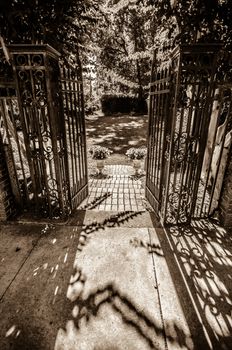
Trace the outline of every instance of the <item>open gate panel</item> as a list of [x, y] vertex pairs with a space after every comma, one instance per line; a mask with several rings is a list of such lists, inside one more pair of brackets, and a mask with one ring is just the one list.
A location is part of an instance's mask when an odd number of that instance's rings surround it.
[[173, 55], [170, 64], [170, 68], [156, 69], [152, 74], [150, 93], [148, 153], [146, 193], [148, 199], [164, 223], [174, 224], [187, 223], [193, 218], [206, 218], [213, 215], [218, 207], [226, 165], [231, 144], [231, 90], [229, 86], [221, 84], [216, 80], [217, 59], [218, 47], [214, 45], [210, 45], [206, 48], [200, 45], [190, 47], [183, 47], [176, 50]]
[[147, 171], [146, 174], [146, 195], [157, 212], [161, 209], [161, 198], [162, 194], [163, 178], [167, 169], [165, 167], [165, 150], [167, 141], [166, 137], [171, 126], [169, 117], [170, 109], [170, 100], [171, 96], [170, 91], [171, 74], [170, 65], [160, 70], [152, 72], [152, 80], [150, 86], [150, 97], [149, 114], [148, 137]]
[[65, 129], [65, 133], [68, 167], [68, 173], [70, 186], [71, 208], [75, 209], [83, 200], [87, 196], [88, 192], [87, 162], [86, 153], [85, 124], [84, 107], [83, 86], [81, 76], [80, 68], [72, 68], [62, 65], [64, 66], [60, 66], [61, 78], [60, 80], [62, 96]]
[[[14, 90], [0, 89], [0, 135], [9, 172], [11, 185], [16, 203], [18, 208], [35, 213], [40, 216], [54, 218], [66, 217], [87, 196], [87, 167], [85, 138], [84, 107], [82, 81], [80, 70], [70, 67], [59, 66], [59, 52], [47, 45], [10, 45], [9, 48], [13, 70], [13, 78]], [[13, 95], [3, 95], [2, 90], [15, 91]]]

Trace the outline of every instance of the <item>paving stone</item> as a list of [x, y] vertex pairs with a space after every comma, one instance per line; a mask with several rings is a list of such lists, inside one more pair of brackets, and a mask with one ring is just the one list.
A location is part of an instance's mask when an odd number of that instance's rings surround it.
[[104, 171], [104, 173], [110, 177], [106, 179], [90, 179], [89, 184], [89, 193], [88, 202], [94, 202], [96, 197], [100, 197], [107, 193], [111, 193], [111, 196], [102, 201], [99, 205], [94, 208], [94, 210], [116, 210], [114, 211], [123, 210], [136, 210], [139, 208], [143, 208], [142, 198], [144, 195], [144, 189], [141, 188], [141, 181], [130, 177], [134, 174], [134, 170], [132, 166], [124, 165], [106, 165]]
[[111, 205], [110, 204], [106, 204], [105, 206], [105, 210], [108, 211], [112, 210], [111, 209]]

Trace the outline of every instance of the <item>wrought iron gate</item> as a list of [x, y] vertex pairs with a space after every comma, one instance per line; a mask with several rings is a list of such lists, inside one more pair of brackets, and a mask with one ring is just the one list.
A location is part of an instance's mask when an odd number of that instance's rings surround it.
[[149, 116], [148, 137], [148, 148], [147, 161], [146, 184], [146, 196], [157, 213], [161, 207], [161, 195], [163, 182], [162, 180], [165, 175], [166, 168], [164, 167], [165, 155], [166, 136], [170, 131], [171, 126], [170, 124], [171, 100], [172, 95], [170, 91], [171, 87], [171, 70], [169, 64], [161, 69], [154, 69], [154, 60], [153, 62], [151, 75], [150, 94]]
[[146, 187], [146, 196], [156, 211], [165, 223], [187, 223], [193, 218], [205, 218], [213, 214], [217, 208], [228, 155], [231, 144], [231, 100], [231, 88], [228, 84], [229, 79], [218, 71], [219, 63], [221, 57], [219, 45], [193, 45], [180, 47], [174, 51], [171, 58], [166, 67], [161, 68], [153, 67], [150, 91], [149, 126], [148, 155]]
[[17, 96], [0, 96], [0, 124], [1, 137], [5, 146], [5, 150], [8, 166], [11, 164], [10, 174], [12, 187], [17, 206], [24, 210], [32, 209], [43, 216], [52, 218], [65, 216], [77, 207], [87, 194], [87, 167], [86, 154], [82, 78], [80, 69], [60, 67], [59, 62], [59, 52], [46, 45], [11, 45], [9, 48], [12, 59]]
[[76, 208], [88, 194], [87, 158], [85, 128], [84, 104], [83, 85], [81, 69], [81, 64], [77, 67], [73, 67], [65, 65], [60, 66], [61, 77], [60, 81], [62, 94], [66, 142], [67, 162], [68, 162], [67, 166], [70, 192], [70, 201], [72, 210]]

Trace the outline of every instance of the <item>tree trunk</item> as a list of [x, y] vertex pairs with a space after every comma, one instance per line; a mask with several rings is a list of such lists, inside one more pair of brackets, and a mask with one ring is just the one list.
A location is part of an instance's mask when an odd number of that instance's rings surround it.
[[139, 100], [142, 100], [144, 96], [143, 97], [144, 93], [143, 95], [143, 89], [141, 76], [141, 72], [138, 60], [136, 60], [137, 73], [137, 77], [139, 86], [138, 91], [138, 96]]

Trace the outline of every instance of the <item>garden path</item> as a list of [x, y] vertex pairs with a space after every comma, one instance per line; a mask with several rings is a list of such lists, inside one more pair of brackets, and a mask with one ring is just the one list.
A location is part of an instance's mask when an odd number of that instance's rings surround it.
[[79, 209], [86, 209], [112, 211], [140, 211], [145, 210], [144, 185], [143, 185], [145, 176], [142, 170], [139, 176], [135, 176], [133, 167], [129, 165], [106, 165], [102, 175], [90, 175], [89, 184], [89, 196], [81, 205]]

